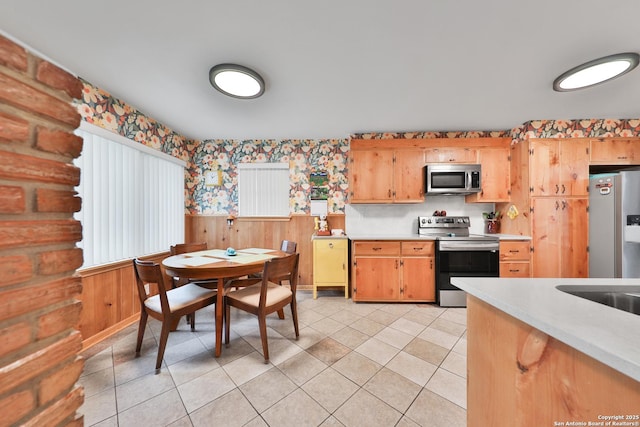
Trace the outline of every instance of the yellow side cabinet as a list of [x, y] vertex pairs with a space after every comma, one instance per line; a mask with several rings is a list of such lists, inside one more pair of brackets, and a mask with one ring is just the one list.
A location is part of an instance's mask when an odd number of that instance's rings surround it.
[[317, 287], [344, 287], [345, 298], [348, 298], [348, 237], [325, 237], [313, 236], [313, 298], [317, 299]]

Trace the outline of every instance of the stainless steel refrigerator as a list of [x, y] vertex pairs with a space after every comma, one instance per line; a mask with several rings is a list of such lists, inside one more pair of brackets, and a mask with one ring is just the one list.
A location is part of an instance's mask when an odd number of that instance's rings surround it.
[[589, 198], [589, 276], [599, 278], [640, 278], [640, 171], [623, 171], [619, 173], [591, 175], [590, 179]]

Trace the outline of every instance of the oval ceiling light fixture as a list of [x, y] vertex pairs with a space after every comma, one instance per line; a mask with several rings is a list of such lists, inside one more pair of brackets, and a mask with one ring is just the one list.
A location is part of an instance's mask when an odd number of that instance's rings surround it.
[[613, 79], [623, 75], [634, 69], [639, 64], [640, 56], [636, 53], [620, 53], [593, 60], [578, 66], [564, 73], [554, 80], [553, 85], [553, 90], [561, 92], [572, 91], [596, 85]]
[[209, 74], [209, 80], [213, 87], [222, 93], [229, 96], [242, 99], [250, 99], [260, 97], [264, 92], [265, 86], [264, 81], [258, 73], [246, 67], [235, 64], [220, 64], [211, 68]]

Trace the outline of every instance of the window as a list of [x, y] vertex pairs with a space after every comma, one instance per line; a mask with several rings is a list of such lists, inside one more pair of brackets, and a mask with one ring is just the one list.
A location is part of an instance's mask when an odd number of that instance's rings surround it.
[[238, 167], [238, 216], [277, 216], [288, 217], [290, 212], [289, 203], [290, 186], [289, 181], [289, 163], [240, 163]]
[[83, 268], [132, 258], [143, 255], [167, 251], [170, 245], [184, 241], [184, 162], [101, 128], [83, 122], [76, 133], [84, 139], [83, 153], [74, 163], [81, 168], [81, 182], [77, 189], [82, 199], [82, 210], [75, 216], [83, 225], [83, 239], [78, 245], [83, 248], [84, 260]]

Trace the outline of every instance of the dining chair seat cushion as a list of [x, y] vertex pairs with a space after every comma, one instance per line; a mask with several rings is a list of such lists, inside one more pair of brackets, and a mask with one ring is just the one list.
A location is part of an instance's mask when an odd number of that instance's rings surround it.
[[[227, 297], [244, 303], [245, 304], [255, 307], [259, 307], [259, 302], [261, 290], [261, 284], [259, 283], [254, 285], [249, 286], [227, 293]], [[292, 292], [289, 287], [280, 285], [269, 281], [267, 294], [266, 305], [270, 306], [279, 302], [283, 301], [292, 296]]]
[[[177, 311], [197, 301], [209, 299], [216, 296], [217, 292], [214, 290], [204, 288], [191, 283], [167, 291], [167, 296], [171, 312]], [[155, 312], [160, 313], [162, 312], [160, 299], [159, 295], [155, 295], [146, 299], [144, 303], [147, 308]]]

